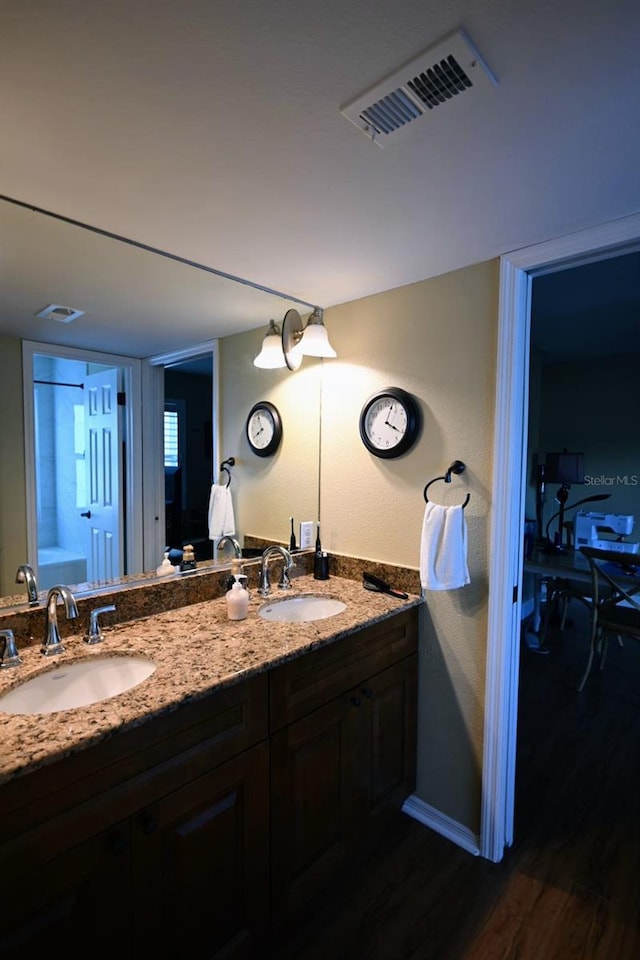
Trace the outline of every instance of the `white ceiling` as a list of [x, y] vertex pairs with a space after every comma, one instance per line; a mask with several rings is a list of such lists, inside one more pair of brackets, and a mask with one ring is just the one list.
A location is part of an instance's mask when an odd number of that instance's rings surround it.
[[[430, 277], [522, 247], [640, 211], [640, 7], [635, 0], [604, 4], [590, 0], [328, 0], [122, 0], [3, 0], [0, 39], [0, 194], [324, 307]], [[80, 281], [76, 254], [75, 285], [64, 286], [62, 253], [75, 247], [69, 226], [54, 270], [30, 281], [39, 299], [21, 328], [30, 338], [87, 345], [142, 356], [264, 323], [263, 309], [240, 305], [238, 285], [226, 282], [216, 292], [216, 308], [188, 300], [196, 279], [183, 285], [177, 322], [173, 294], [154, 299], [156, 282], [149, 277], [137, 284], [138, 315], [119, 324], [118, 308], [92, 301], [107, 240], [81, 232], [85, 258]], [[340, 115], [340, 107], [461, 26], [499, 80], [475, 98], [458, 97], [432, 111], [396, 142], [381, 149]], [[88, 313], [75, 324], [31, 328], [32, 312], [63, 297]], [[0, 217], [0, 284], [25, 287], [12, 237]], [[9, 296], [0, 305], [0, 329], [9, 330], [20, 308]], [[277, 298], [264, 312], [282, 317]], [[170, 261], [153, 259], [166, 270]]]

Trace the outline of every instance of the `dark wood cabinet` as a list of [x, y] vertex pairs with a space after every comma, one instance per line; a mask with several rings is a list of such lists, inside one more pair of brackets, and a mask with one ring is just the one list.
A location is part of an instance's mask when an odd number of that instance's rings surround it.
[[3, 873], [3, 915], [0, 924], [0, 956], [9, 960], [27, 960], [62, 950], [67, 957], [122, 955], [122, 948], [131, 942], [130, 823], [122, 822], [72, 847], [68, 851], [32, 869], [25, 864], [26, 869], [19, 873]]
[[0, 873], [3, 878], [3, 916], [0, 925], [0, 956], [5, 960], [25, 960], [55, 946], [67, 956], [190, 958], [241, 960], [267, 955], [269, 936], [282, 930], [340, 871], [389, 804], [399, 806], [415, 786], [417, 613], [413, 609], [296, 658], [271, 671], [194, 702], [0, 787]]
[[[416, 755], [417, 638], [415, 620], [410, 616], [359, 633], [339, 649], [328, 648], [284, 667], [271, 688], [272, 706], [274, 690], [291, 692], [290, 703], [277, 701], [277, 716], [300, 713], [302, 701], [313, 709], [271, 735], [272, 820], [272, 919], [275, 932], [283, 930], [348, 863], [366, 837], [390, 808], [398, 808], [414, 788]], [[356, 677], [359, 681], [322, 705], [324, 689], [337, 689]]]
[[182, 957], [184, 944], [191, 945], [190, 956], [236, 960], [246, 957], [265, 939], [268, 927], [269, 756], [267, 714], [267, 675], [219, 692], [120, 737], [115, 753], [113, 739], [25, 778], [25, 804], [17, 807], [17, 780], [1, 790], [2, 810], [13, 829], [4, 832], [0, 846], [0, 873], [5, 878], [3, 919], [0, 925], [0, 956], [5, 960], [32, 958], [41, 948], [54, 946], [68, 956], [154, 956], [159, 958]]
[[133, 885], [137, 894], [134, 922], [134, 942], [138, 956], [232, 958], [256, 956], [268, 933], [269, 746], [265, 741], [148, 807], [134, 818]]

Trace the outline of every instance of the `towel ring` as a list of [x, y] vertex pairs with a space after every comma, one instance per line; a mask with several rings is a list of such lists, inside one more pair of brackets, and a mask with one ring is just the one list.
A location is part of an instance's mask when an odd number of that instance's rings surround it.
[[229, 467], [233, 467], [235, 464], [235, 457], [230, 457], [222, 462], [220, 466], [220, 472], [226, 472], [228, 479], [226, 485], [227, 489], [230, 485], [231, 481], [231, 473]]
[[[456, 460], [451, 463], [444, 476], [434, 478], [426, 484], [423, 493], [425, 502], [429, 502], [427, 491], [432, 484], [438, 481], [443, 481], [446, 483], [451, 483], [451, 473], [458, 475], [462, 473], [466, 469], [466, 465], [462, 461]], [[468, 492], [462, 506], [462, 510], [466, 507], [470, 499], [470, 495]]]

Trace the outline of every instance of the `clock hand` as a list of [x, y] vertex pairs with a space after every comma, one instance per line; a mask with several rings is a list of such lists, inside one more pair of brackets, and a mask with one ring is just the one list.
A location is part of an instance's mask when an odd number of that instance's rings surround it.
[[[395, 408], [393, 403], [390, 403], [388, 412], [387, 417], [389, 417], [393, 413]], [[389, 426], [393, 429], [397, 430], [399, 432], [397, 427], [392, 424], [389, 419], [385, 419], [385, 425]]]

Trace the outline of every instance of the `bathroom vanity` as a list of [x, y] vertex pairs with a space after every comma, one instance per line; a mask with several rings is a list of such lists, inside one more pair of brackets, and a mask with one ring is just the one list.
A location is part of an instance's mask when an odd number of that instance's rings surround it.
[[[3, 824], [0, 863], [4, 884], [0, 947], [2, 958], [32, 957], [56, 945], [70, 955], [235, 958], [263, 955], [270, 938], [283, 934], [348, 863], [390, 807], [397, 809], [414, 788], [416, 744], [417, 628], [419, 597], [403, 601], [364, 593], [360, 584], [334, 579], [323, 586], [306, 577], [295, 582], [298, 593], [323, 591], [347, 601], [346, 613], [311, 623], [273, 623], [260, 620], [256, 611], [262, 601], [254, 596], [247, 621], [227, 622], [223, 598], [112, 628], [102, 646], [117, 651], [143, 650], [159, 664], [155, 674], [134, 690], [89, 707], [27, 718], [0, 715], [0, 731], [7, 750], [0, 773], [0, 808]], [[37, 668], [34, 651], [25, 664], [28, 671]], [[80, 651], [69, 643], [71, 658]]]

